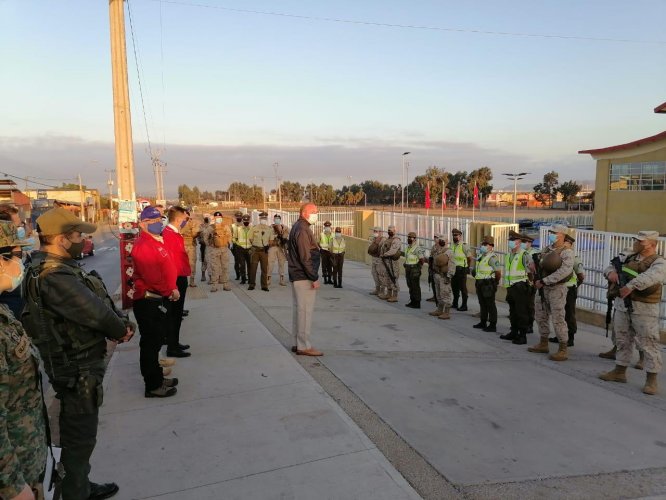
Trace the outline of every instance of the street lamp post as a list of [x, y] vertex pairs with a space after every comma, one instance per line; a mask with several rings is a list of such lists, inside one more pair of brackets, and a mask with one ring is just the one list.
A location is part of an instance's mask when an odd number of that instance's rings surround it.
[[404, 213], [404, 205], [405, 183], [405, 156], [410, 154], [410, 152], [406, 152], [402, 153], [402, 174], [401, 195], [401, 213], [405, 214]]
[[504, 173], [501, 175], [507, 176], [508, 179], [514, 181], [513, 208], [513, 223], [516, 224], [516, 217], [517, 195], [517, 181], [523, 179], [525, 175], [530, 174], [523, 172], [521, 173]]
[[409, 171], [410, 163], [406, 161], [406, 178], [405, 183], [406, 181], [405, 192], [405, 200], [408, 211], [409, 209]]

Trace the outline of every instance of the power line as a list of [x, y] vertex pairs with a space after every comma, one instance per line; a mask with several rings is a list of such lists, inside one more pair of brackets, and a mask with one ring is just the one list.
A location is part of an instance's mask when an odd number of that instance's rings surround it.
[[165, 137], [166, 133], [166, 126], [165, 103], [165, 98], [164, 67], [164, 60], [163, 37], [163, 22], [162, 7], [162, 3], [160, 2], [159, 22], [160, 28], [160, 49], [161, 71], [162, 97], [162, 125], [163, 139], [162, 150], [165, 151], [166, 149], [166, 141]]
[[62, 187], [42, 183], [34, 181], [31, 181], [30, 178], [35, 178], [31, 176], [25, 177], [16, 176], [12, 174], [5, 172], [0, 171], [0, 174], [2, 174], [6, 177], [11, 177], [11, 178], [23, 181], [27, 184], [32, 184], [50, 188], [55, 189], [59, 189]]
[[589, 41], [623, 43], [650, 44], [666, 45], [666, 40], [644, 40], [568, 35], [497, 31], [420, 25], [399, 24], [326, 17], [310, 16], [270, 11], [261, 11], [226, 7], [214, 5], [173, 0], [151, 0], [171, 4], [202, 8], [215, 9], [238, 13], [253, 14], [316, 21], [342, 23], [369, 26], [392, 28], [449, 32], [516, 37], [522, 37]]

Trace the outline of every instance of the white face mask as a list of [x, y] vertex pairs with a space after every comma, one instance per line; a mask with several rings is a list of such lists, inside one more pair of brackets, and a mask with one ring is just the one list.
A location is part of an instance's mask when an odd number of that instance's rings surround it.
[[335, 235], [336, 238], [341, 238], [342, 236], [342, 234], [338, 232], [336, 232]]
[[7, 275], [11, 280], [11, 288], [8, 289], [7, 292], [11, 292], [18, 288], [23, 281], [25, 268], [21, 260], [16, 261], [19, 266], [19, 272], [18, 276], [14, 276], [10, 275], [3, 270], [3, 274]]
[[313, 213], [308, 216], [307, 220], [311, 225], [316, 224], [316, 223], [318, 220], [318, 215], [317, 213]]
[[267, 224], [267, 219], [263, 218], [261, 218], [260, 220], [259, 218], [260, 224]]
[[216, 224], [222, 224], [223, 222], [223, 218], [216, 218], [215, 221]]

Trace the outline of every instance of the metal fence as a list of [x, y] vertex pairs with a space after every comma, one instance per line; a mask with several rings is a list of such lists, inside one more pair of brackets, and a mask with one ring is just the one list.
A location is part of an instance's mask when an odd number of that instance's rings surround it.
[[445, 217], [429, 215], [400, 213], [394, 212], [374, 211], [374, 216], [375, 224], [380, 227], [385, 231], [388, 226], [393, 224], [396, 228], [396, 233], [406, 238], [406, 234], [412, 231], [416, 233], [420, 239], [432, 241], [435, 234], [443, 233], [450, 235], [452, 229], [457, 228], [461, 230], [464, 235], [468, 235], [472, 219], [463, 218]]
[[[578, 229], [576, 233], [576, 241], [574, 250], [582, 262], [585, 273], [585, 281], [579, 289], [577, 305], [583, 308], [603, 312], [607, 311], [607, 300], [606, 296], [608, 285], [603, 273], [610, 263], [611, 259], [620, 253], [623, 249], [632, 247], [634, 235], [630, 234]], [[662, 298], [660, 308], [661, 329], [666, 329], [666, 299], [662, 288]], [[666, 255], [666, 238], [659, 238], [657, 252], [662, 256]], [[547, 241], [549, 227], [540, 227], [540, 242]]]
[[[354, 210], [346, 210], [332, 210], [320, 211], [318, 217], [318, 222], [312, 226], [312, 231], [316, 236], [323, 231], [323, 222], [330, 221], [333, 228], [340, 227], [345, 235], [354, 236]], [[299, 218], [299, 211], [292, 211], [268, 209], [267, 212], [269, 215], [269, 224], [271, 224], [274, 216], [277, 214], [281, 216], [283, 224], [291, 227]], [[259, 220], [259, 216], [260, 210], [254, 210], [251, 212], [252, 224], [257, 224]]]
[[[550, 223], [564, 223], [570, 227], [588, 227], [593, 225], [593, 214], [581, 214], [569, 212], [569, 213], [556, 216], [543, 216], [525, 217], [539, 222]], [[480, 219], [486, 221], [493, 221], [509, 223], [513, 220], [513, 216], [496, 216], [488, 215], [488, 212], [481, 212], [479, 216]]]

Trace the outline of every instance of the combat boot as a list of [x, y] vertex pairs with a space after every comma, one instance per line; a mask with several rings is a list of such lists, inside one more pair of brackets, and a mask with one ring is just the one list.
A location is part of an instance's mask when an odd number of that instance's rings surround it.
[[568, 336], [567, 346], [569, 347], [573, 347], [574, 345], [574, 339], [575, 333], [570, 333]]
[[497, 331], [496, 326], [496, 324], [490, 324], [482, 329], [485, 332], [495, 332]]
[[485, 322], [481, 321], [478, 323], [473, 325], [473, 328], [478, 329], [484, 329], [488, 326], [487, 325]]
[[599, 357], [601, 358], [615, 360], [616, 358], [617, 346], [612, 346], [614, 347], [610, 350], [606, 352], [599, 353]]
[[439, 319], [444, 320], [451, 319], [449, 308], [445, 308], [441, 315], [438, 316]]
[[516, 339], [517, 338], [517, 334], [516, 330], [513, 329], [512, 328], [508, 334], [499, 335], [501, 336], [499, 338], [503, 340], [510, 340], [512, 341]]
[[614, 382], [627, 383], [626, 372], [626, 366], [615, 365], [614, 369], [608, 372], [603, 373], [598, 376], [601, 380]]
[[229, 284], [228, 283], [224, 283], [223, 286], [223, 290], [226, 291], [231, 291], [231, 288]]
[[648, 395], [656, 395], [658, 391], [657, 373], [652, 373], [648, 372], [645, 385], [642, 392]]
[[644, 369], [644, 351], [639, 351], [639, 361], [633, 366], [635, 369], [642, 370]]
[[462, 299], [462, 304], [458, 309], [458, 311], [466, 311], [468, 310], [467, 305], [467, 299], [465, 298]]
[[280, 279], [279, 284], [281, 286], [286, 286], [286, 282], [285, 281], [284, 275], [280, 275]]
[[370, 295], [376, 295], [376, 296], [380, 294], [380, 287], [375, 287], [375, 290], [369, 292]]
[[456, 309], [458, 309], [458, 299], [459, 298], [455, 297], [454, 298], [451, 308]]
[[382, 300], [386, 300], [389, 298], [388, 291], [385, 291], [381, 290], [377, 297]]
[[210, 292], [213, 293], [218, 291], [219, 290], [215, 287], [211, 287]]
[[428, 314], [432, 316], [439, 317], [442, 313], [443, 315], [443, 309], [438, 308], [438, 309], [429, 313]]
[[526, 331], [522, 330], [521, 330], [512, 341], [513, 344], [519, 345], [523, 345], [527, 343], [526, 335]]
[[528, 347], [528, 351], [530, 352], [539, 353], [549, 353], [549, 347], [547, 338], [541, 338], [538, 344]]
[[564, 342], [560, 342], [558, 351], [555, 354], [549, 355], [549, 359], [553, 361], [564, 361], [568, 359], [567, 352], [567, 344]]
[[387, 300], [387, 302], [398, 302], [397, 291], [393, 291], [390, 295]]
[[555, 337], [551, 337], [547, 340], [551, 343], [559, 344], [559, 340], [557, 336], [553, 336]]

